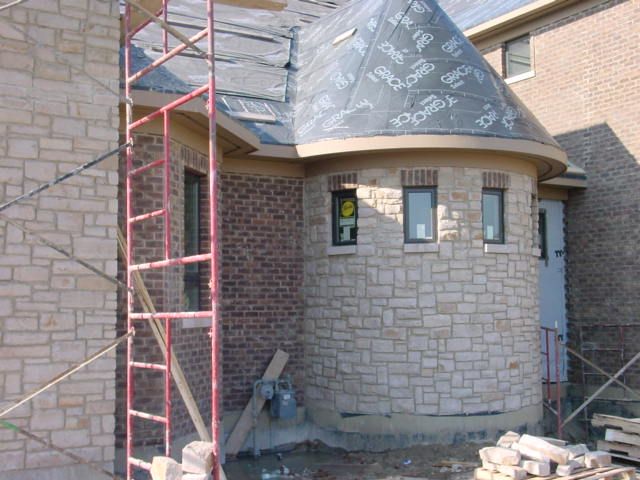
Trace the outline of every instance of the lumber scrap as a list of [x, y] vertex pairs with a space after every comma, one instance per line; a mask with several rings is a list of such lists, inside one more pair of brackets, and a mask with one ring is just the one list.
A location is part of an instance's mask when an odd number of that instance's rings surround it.
[[608, 428], [605, 432], [605, 440], [611, 442], [617, 442], [635, 446], [640, 446], [640, 435], [625, 432], [618, 430]]
[[629, 433], [640, 434], [640, 419], [634, 418], [625, 418], [616, 416], [600, 414], [594, 414], [591, 422], [594, 427], [611, 427], [620, 429], [625, 432]]
[[[247, 404], [231, 432], [226, 443], [226, 454], [231, 455], [237, 455], [242, 447], [247, 437], [253, 426], [253, 416], [254, 396], [255, 398], [255, 408], [258, 413], [261, 411], [266, 401], [262, 396], [258, 395], [253, 392], [252, 397]], [[277, 350], [270, 363], [262, 376], [262, 380], [275, 380], [280, 376], [288, 360], [289, 356], [287, 353], [281, 350]]]
[[606, 451], [610, 453], [617, 452], [625, 454], [630, 458], [636, 462], [640, 462], [640, 447], [638, 447], [631, 445], [603, 440], [597, 440], [597, 448], [600, 450]]

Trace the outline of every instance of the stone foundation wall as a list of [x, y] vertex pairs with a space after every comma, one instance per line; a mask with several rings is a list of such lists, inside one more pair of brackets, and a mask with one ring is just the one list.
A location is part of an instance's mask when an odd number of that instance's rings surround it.
[[[119, 19], [118, 2], [92, 1], [34, 0], [0, 13], [0, 203], [13, 198], [118, 146], [118, 75]], [[0, 220], [0, 398], [5, 407], [113, 341], [116, 334], [116, 287]], [[2, 212], [109, 275], [116, 276], [117, 162], [115, 157]], [[98, 465], [112, 470], [114, 454], [115, 352], [110, 353], [3, 418]], [[84, 471], [67, 458], [3, 428], [0, 432], [0, 478], [70, 478], [74, 471]]]
[[532, 249], [535, 212], [533, 176], [507, 171], [510, 183], [505, 195], [506, 244], [497, 248], [501, 253], [485, 253], [482, 236], [481, 195], [484, 169], [442, 166], [437, 169], [437, 217], [439, 240], [431, 244], [404, 246], [401, 174], [399, 167], [357, 170], [358, 224], [358, 243], [354, 254], [332, 255], [329, 248], [331, 240], [331, 195], [326, 174], [308, 178], [305, 185], [305, 299], [306, 397], [308, 406], [348, 414], [466, 415], [516, 411], [541, 404], [537, 271], [537, 252]]

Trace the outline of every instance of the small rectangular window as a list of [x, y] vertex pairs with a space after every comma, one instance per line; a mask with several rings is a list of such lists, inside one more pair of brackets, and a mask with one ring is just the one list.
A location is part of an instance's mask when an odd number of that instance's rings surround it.
[[538, 215], [538, 246], [540, 249], [540, 258], [545, 260], [548, 258], [547, 245], [547, 232], [546, 211], [541, 209]]
[[436, 217], [435, 213], [436, 205], [436, 189], [424, 187], [405, 187], [403, 192], [404, 232], [405, 243], [419, 243], [433, 241], [436, 239]]
[[333, 245], [353, 245], [357, 243], [357, 204], [356, 189], [332, 192], [332, 212], [333, 234]]
[[[200, 254], [200, 176], [185, 171], [184, 188], [184, 252], [185, 256]], [[200, 307], [200, 263], [191, 263], [184, 266], [184, 299], [186, 311], [198, 311]]]
[[504, 243], [504, 191], [499, 189], [483, 189], [482, 196], [483, 237], [485, 243], [495, 243], [500, 244]]
[[530, 72], [532, 68], [531, 58], [530, 35], [525, 36], [506, 42], [505, 47], [505, 60], [506, 78], [510, 78]]

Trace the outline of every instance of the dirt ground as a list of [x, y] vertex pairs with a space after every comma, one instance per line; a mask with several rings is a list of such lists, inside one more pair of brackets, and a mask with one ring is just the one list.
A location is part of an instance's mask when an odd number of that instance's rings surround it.
[[287, 479], [304, 480], [438, 480], [469, 480], [473, 478], [473, 469], [479, 465], [478, 449], [490, 444], [469, 443], [456, 445], [423, 445], [381, 453], [349, 452], [332, 449], [316, 444], [302, 445], [288, 453], [273, 455], [264, 455], [256, 459], [252, 457], [243, 457], [226, 463], [225, 471], [229, 480], [283, 480]]

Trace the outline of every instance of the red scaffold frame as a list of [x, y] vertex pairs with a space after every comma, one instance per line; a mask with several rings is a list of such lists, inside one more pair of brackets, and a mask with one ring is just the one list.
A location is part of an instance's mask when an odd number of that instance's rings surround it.
[[[166, 351], [163, 364], [134, 361], [134, 337], [129, 337], [127, 342], [126, 377], [127, 381], [126, 416], [126, 464], [127, 480], [132, 480], [134, 468], [149, 470], [152, 464], [133, 456], [134, 436], [133, 421], [135, 417], [162, 424], [164, 428], [164, 443], [165, 455], [171, 456], [171, 363], [172, 353], [171, 338], [172, 322], [187, 318], [211, 318], [210, 340], [211, 350], [211, 435], [214, 459], [213, 473], [215, 480], [220, 479], [218, 400], [219, 394], [219, 313], [218, 308], [219, 286], [219, 261], [217, 212], [218, 196], [218, 168], [216, 154], [216, 128], [214, 54], [214, 0], [206, 0], [207, 27], [189, 39], [192, 44], [207, 38], [208, 49], [205, 60], [208, 64], [208, 83], [137, 120], [133, 120], [132, 88], [135, 82], [190, 47], [181, 40], [179, 46], [168, 49], [168, 0], [163, 0], [161, 10], [156, 13], [157, 19], [148, 18], [138, 26], [132, 28], [132, 2], [127, 1], [125, 9], [125, 86], [126, 108], [126, 137], [129, 145], [126, 151], [126, 216], [128, 309], [127, 328], [130, 332], [140, 320], [158, 319], [163, 320], [166, 333]], [[171, 112], [182, 105], [204, 95], [207, 97], [209, 132], [209, 253], [175, 258], [171, 258], [170, 137], [170, 120]], [[157, 269], [209, 260], [211, 267], [210, 291], [211, 299], [211, 310], [196, 312], [161, 312], [150, 314], [134, 311], [133, 282], [133, 273], [140, 270]], [[164, 415], [155, 415], [134, 409], [134, 369], [145, 369], [164, 372]], [[146, 263], [136, 264], [133, 257], [135, 242], [133, 225], [155, 217], [162, 217], [164, 221], [164, 259]], [[134, 216], [133, 204], [134, 178], [145, 171], [163, 166], [163, 205], [161, 209]], [[134, 168], [133, 134], [136, 129], [159, 117], [163, 119], [163, 158]], [[136, 34], [153, 22], [162, 25], [163, 55], [139, 72], [132, 72], [132, 40]]]

